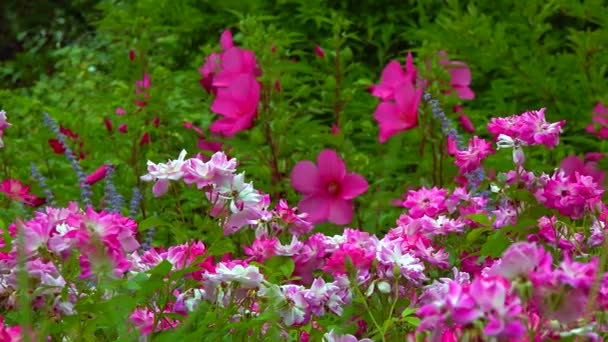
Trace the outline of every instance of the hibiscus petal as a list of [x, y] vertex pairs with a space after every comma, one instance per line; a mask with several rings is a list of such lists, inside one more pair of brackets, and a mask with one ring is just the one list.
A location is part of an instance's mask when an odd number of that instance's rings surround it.
[[450, 69], [451, 81], [450, 83], [453, 85], [457, 85], [468, 86], [471, 82], [471, 71], [465, 63], [461, 62], [457, 62], [453, 61], [451, 66], [455, 66]]
[[329, 214], [329, 208], [331, 204], [331, 199], [323, 195], [311, 195], [313, 196], [308, 196], [302, 199], [297, 206], [300, 212], [308, 214], [307, 220], [312, 223], [318, 223], [322, 222], [327, 221]]
[[368, 183], [364, 177], [358, 174], [352, 173], [348, 173], [344, 178], [341, 185], [341, 197], [348, 200], [356, 197], [364, 193], [368, 190]]
[[223, 50], [227, 50], [233, 47], [233, 45], [234, 47], [232, 34], [230, 30], [226, 30], [221, 34], [220, 39], [220, 45], [222, 49]]
[[328, 220], [334, 224], [343, 225], [349, 224], [352, 220], [353, 214], [353, 201], [335, 198], [330, 201]]
[[403, 83], [398, 85], [395, 90], [395, 99], [398, 108], [400, 112], [404, 112], [404, 111], [408, 110], [414, 100], [414, 98], [416, 95], [414, 87], [412, 83], [408, 82]]
[[309, 161], [299, 161], [293, 169], [291, 173], [291, 183], [293, 187], [297, 192], [308, 195], [314, 193], [319, 192], [320, 187], [320, 183], [319, 174], [317, 167], [313, 162]]
[[319, 174], [322, 181], [336, 181], [340, 182], [346, 174], [346, 166], [342, 160], [335, 151], [327, 149], [319, 154], [317, 158], [317, 162]]
[[219, 89], [217, 96], [212, 104], [210, 108], [214, 113], [223, 115], [229, 117], [238, 117], [241, 111], [240, 104], [233, 99], [231, 93], [229, 89]]
[[406, 75], [401, 65], [398, 61], [392, 60], [394, 61], [389, 62], [382, 72], [381, 77], [381, 84], [396, 84], [401, 82], [406, 79]]
[[467, 86], [453, 86], [457, 93], [459, 98], [464, 99], [471, 100], [475, 98], [475, 93]]

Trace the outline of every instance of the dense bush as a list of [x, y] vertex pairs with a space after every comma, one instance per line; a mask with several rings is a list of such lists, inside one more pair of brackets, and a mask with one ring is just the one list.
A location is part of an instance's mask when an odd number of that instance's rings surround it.
[[438, 1], [300, 1], [106, 0], [31, 4], [3, 3], [2, 55], [0, 100], [1, 178], [0, 226], [4, 233], [0, 263], [0, 302], [6, 328], [1, 338], [34, 330], [36, 338], [108, 340], [130, 340], [140, 335], [155, 339], [250, 339], [333, 340], [476, 339], [485, 336], [515, 340], [604, 336], [607, 286], [604, 231], [607, 209], [603, 203], [606, 108], [608, 54], [606, 50], [608, 9], [602, 1], [526, 1], [478, 2]]

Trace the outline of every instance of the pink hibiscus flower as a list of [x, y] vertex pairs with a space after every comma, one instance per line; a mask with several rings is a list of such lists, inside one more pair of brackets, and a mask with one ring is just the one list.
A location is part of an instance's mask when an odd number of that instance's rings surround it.
[[[466, 99], [470, 100], [475, 98], [475, 93], [471, 90], [469, 86], [471, 82], [471, 72], [469, 68], [465, 62], [446, 59], [443, 59], [438, 63], [446, 67], [451, 76], [450, 83], [452, 87], [457, 93], [458, 97], [462, 99]], [[442, 51], [437, 54], [443, 56], [447, 56], [447, 52]]]
[[413, 83], [405, 82], [398, 85], [395, 89], [395, 103], [389, 102], [381, 102], [374, 113], [374, 119], [379, 122], [380, 130], [379, 139], [380, 143], [384, 143], [392, 136], [404, 131], [414, 128], [418, 123], [418, 107], [422, 95], [423, 89], [414, 89]]
[[218, 89], [217, 96], [211, 106], [211, 110], [216, 113], [224, 116], [224, 118], [218, 120], [211, 124], [210, 131], [214, 133], [222, 134], [227, 137], [231, 137], [238, 132], [252, 127], [254, 119], [257, 115], [257, 109], [260, 96], [260, 85], [253, 75], [244, 74], [239, 76], [229, 87]]
[[367, 191], [368, 183], [361, 175], [353, 173], [347, 173], [344, 161], [332, 150], [324, 150], [317, 156], [317, 166], [311, 161], [301, 161], [293, 169], [291, 175], [291, 183], [295, 190], [305, 195], [298, 205], [300, 211], [308, 214], [307, 220], [313, 223], [318, 223], [326, 221], [341, 225], [350, 223], [353, 215], [353, 199]]

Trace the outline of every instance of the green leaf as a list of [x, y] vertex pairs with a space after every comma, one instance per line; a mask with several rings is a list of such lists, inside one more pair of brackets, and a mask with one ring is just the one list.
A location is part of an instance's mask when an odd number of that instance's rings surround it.
[[405, 308], [401, 314], [402, 317], [404, 318], [411, 315], [416, 313], [417, 311], [417, 309], [415, 308]]
[[503, 252], [507, 249], [511, 242], [502, 230], [498, 230], [489, 236], [487, 240], [484, 244], [481, 249], [481, 256], [488, 256], [495, 258], [501, 256]]
[[165, 259], [155, 267], [147, 271], [146, 273], [163, 277], [167, 275], [171, 272], [173, 266], [172, 265], [169, 261]]
[[288, 278], [291, 276], [295, 268], [295, 264], [293, 259], [291, 258], [286, 258], [284, 263], [279, 267], [279, 269], [284, 276]]
[[153, 227], [166, 226], [170, 226], [172, 225], [155, 216], [151, 216], [142, 221], [138, 224], [138, 231], [144, 231], [148, 229]]
[[403, 321], [408, 323], [414, 326], [414, 327], [418, 327], [420, 323], [421, 320], [417, 317], [411, 316], [403, 319]]
[[215, 256], [222, 255], [227, 253], [231, 253], [235, 251], [235, 246], [233, 241], [229, 239], [222, 239], [215, 241], [207, 250], [207, 254], [211, 256]]
[[466, 237], [466, 240], [471, 243], [476, 241], [486, 232], [492, 230], [488, 227], [484, 227], [480, 228], [474, 229], [469, 232]]
[[479, 214], [471, 214], [464, 217], [470, 219], [476, 223], [486, 226], [490, 226], [492, 223], [486, 214], [481, 213]]

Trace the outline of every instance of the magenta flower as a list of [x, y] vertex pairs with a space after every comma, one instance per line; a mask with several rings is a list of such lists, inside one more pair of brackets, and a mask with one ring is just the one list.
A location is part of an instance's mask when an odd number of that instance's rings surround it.
[[602, 139], [608, 139], [608, 107], [605, 107], [602, 102], [596, 104], [593, 110], [593, 116], [592, 120], [593, 122], [586, 127], [587, 132], [591, 133]]
[[467, 150], [456, 151], [456, 156], [455, 165], [460, 167], [459, 172], [463, 174], [474, 170], [478, 168], [482, 160], [486, 158], [489, 155], [495, 152], [491, 147], [491, 143], [488, 142], [475, 136], [469, 141], [469, 145]]
[[379, 98], [384, 101], [389, 101], [394, 100], [399, 97], [396, 93], [397, 87], [404, 83], [408, 83], [415, 84], [417, 75], [417, 70], [413, 64], [412, 55], [408, 53], [406, 64], [406, 69], [404, 70], [399, 62], [394, 60], [388, 63], [382, 72], [380, 84], [371, 86], [370, 89], [372, 95]]
[[112, 167], [113, 166], [104, 164], [95, 171], [86, 177], [85, 182], [87, 184], [92, 185], [105, 178]]
[[220, 71], [213, 77], [212, 86], [215, 87], [230, 87], [242, 74], [251, 75], [255, 77], [261, 75], [261, 71], [258, 66], [257, 61], [253, 52], [249, 50], [245, 50], [238, 47], [232, 47], [224, 52], [221, 57]]
[[[447, 59], [443, 59], [438, 63], [446, 67], [451, 76], [450, 81], [450, 85], [456, 92], [459, 98], [464, 99], [470, 100], [475, 98], [475, 93], [471, 90], [469, 86], [471, 82], [471, 72], [467, 64], [461, 61], [456, 61]], [[437, 54], [443, 56], [448, 55], [443, 50]]]
[[396, 103], [388, 102], [383, 102], [379, 105], [374, 113], [374, 119], [379, 122], [380, 128], [379, 139], [380, 143], [384, 143], [391, 137], [401, 132], [414, 128], [418, 123], [418, 107], [422, 95], [423, 89], [414, 89], [413, 83], [405, 82], [396, 87], [395, 92]]
[[605, 176], [605, 172], [600, 169], [595, 161], [587, 161], [590, 159], [586, 157], [586, 161], [574, 155], [570, 155], [563, 159], [560, 165], [560, 169], [564, 172], [566, 176], [574, 177], [575, 172], [578, 172], [579, 174], [592, 177], [595, 183], [597, 183], [600, 189], [603, 188]]
[[239, 76], [234, 80], [229, 87], [218, 89], [217, 97], [211, 106], [211, 110], [216, 113], [224, 116], [224, 118], [218, 120], [211, 124], [210, 129], [211, 132], [225, 135], [227, 137], [231, 137], [238, 132], [252, 127], [253, 121], [257, 115], [258, 104], [260, 96], [260, 85], [252, 75], [243, 74]]
[[513, 279], [519, 276], [527, 276], [540, 264], [541, 260], [546, 257], [546, 253], [543, 247], [539, 246], [534, 243], [520, 242], [516, 242], [509, 247], [503, 254], [501, 261], [496, 267], [497, 273], [509, 279]]
[[417, 190], [409, 190], [406, 199], [402, 202], [402, 206], [409, 209], [409, 215], [414, 219], [423, 217], [424, 216], [435, 217], [447, 211], [445, 200], [448, 191], [444, 189], [440, 189], [436, 187], [429, 189], [423, 186], [423, 187]]
[[313, 223], [328, 221], [338, 224], [347, 224], [351, 222], [353, 214], [353, 199], [367, 191], [368, 183], [361, 175], [353, 173], [347, 173], [345, 164], [334, 150], [324, 150], [317, 156], [317, 166], [311, 161], [301, 161], [293, 169], [291, 175], [291, 183], [295, 190], [305, 195], [298, 206], [301, 212], [308, 213], [307, 219]]
[[323, 49], [319, 45], [315, 45], [314, 50], [315, 53], [318, 57], [323, 58], [325, 57], [325, 53]]

